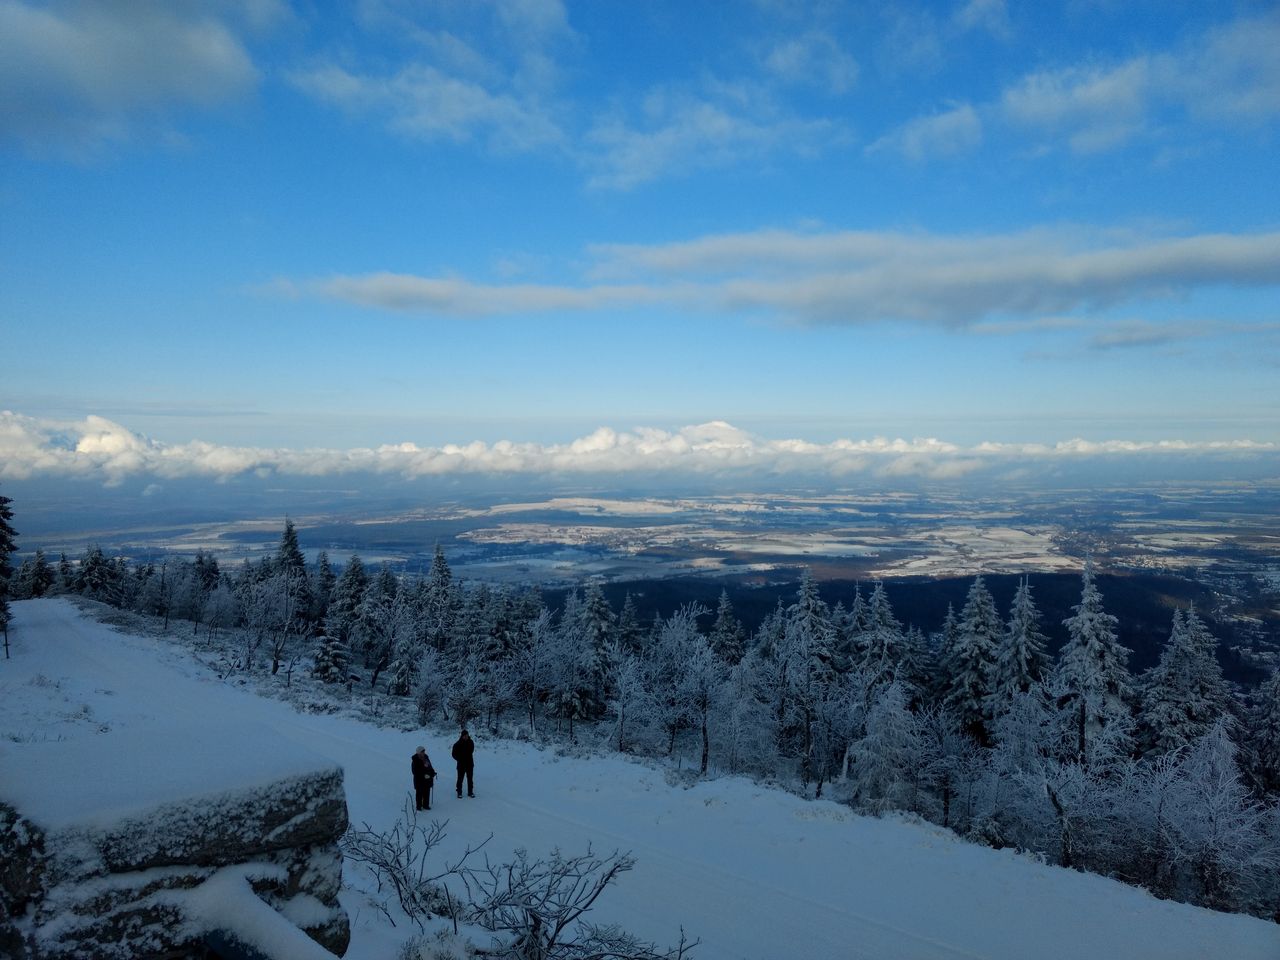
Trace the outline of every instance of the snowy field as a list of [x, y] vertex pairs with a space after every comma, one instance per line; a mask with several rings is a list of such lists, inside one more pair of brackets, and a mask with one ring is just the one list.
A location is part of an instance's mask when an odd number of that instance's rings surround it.
[[[701, 960], [803, 957], [809, 960], [931, 960], [937, 958], [1140, 960], [1277, 960], [1280, 956], [1280, 925], [1163, 901], [1116, 882], [1040, 864], [1020, 855], [962, 843], [935, 826], [856, 817], [848, 808], [729, 778], [682, 786], [657, 767], [606, 757], [584, 759], [479, 737], [477, 749], [477, 799], [457, 800], [443, 783], [432, 815], [449, 822], [442, 859], [493, 834], [484, 851], [498, 861], [520, 846], [539, 856], [558, 844], [565, 853], [632, 851], [638, 864], [607, 892], [590, 918], [615, 922], [659, 944], [674, 944], [681, 928], [702, 942], [693, 954]], [[266, 748], [233, 735], [250, 723], [271, 731], [280, 742], [343, 766], [351, 820], [384, 829], [397, 818], [409, 793], [409, 755], [422, 742], [444, 772], [452, 730], [405, 732], [372, 727], [347, 716], [298, 713], [283, 701], [261, 697], [164, 641], [125, 635], [86, 618], [65, 599], [14, 603], [11, 661], [0, 660], [0, 752], [44, 741], [86, 739], [116, 731], [137, 735], [192, 724], [229, 731], [222, 748], [232, 753]], [[413, 930], [403, 918], [395, 928], [371, 905], [372, 880], [349, 865], [344, 904], [352, 919], [352, 960], [386, 960]]]

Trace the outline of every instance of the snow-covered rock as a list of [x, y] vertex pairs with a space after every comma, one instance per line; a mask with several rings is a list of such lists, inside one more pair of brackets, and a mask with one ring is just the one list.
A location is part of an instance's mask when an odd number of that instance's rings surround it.
[[60, 742], [7, 743], [0, 747], [0, 892], [4, 901], [0, 953], [43, 958], [167, 956], [201, 939], [229, 916], [209, 909], [210, 891], [225, 883], [229, 866], [254, 865], [241, 879], [242, 893], [276, 907], [281, 923], [300, 928], [333, 952], [343, 953], [349, 938], [347, 917], [336, 902], [341, 880], [341, 856], [336, 844], [348, 825], [342, 768], [293, 744], [284, 744], [267, 728], [232, 723], [215, 729], [137, 729]]

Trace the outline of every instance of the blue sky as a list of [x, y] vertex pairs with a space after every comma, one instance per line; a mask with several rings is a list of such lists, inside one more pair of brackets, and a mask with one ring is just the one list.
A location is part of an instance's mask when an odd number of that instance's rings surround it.
[[1280, 11], [1274, 3], [1086, 0], [1057, 3], [586, 2], [142, 3], [0, 3], [0, 411], [0, 479], [58, 472], [107, 479], [136, 474], [385, 469], [442, 457], [477, 470], [563, 469], [580, 455], [594, 468], [620, 469], [658, 449], [663, 470], [727, 448], [756, 464], [811, 454], [844, 465], [874, 449], [934, 462], [1070, 451], [1276, 452], [1280, 431]]

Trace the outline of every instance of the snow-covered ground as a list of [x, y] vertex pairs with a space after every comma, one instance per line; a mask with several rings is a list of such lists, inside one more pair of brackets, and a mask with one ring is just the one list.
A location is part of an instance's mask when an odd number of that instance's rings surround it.
[[[701, 960], [796, 957], [866, 960], [951, 958], [1185, 960], [1277, 960], [1280, 956], [1280, 925], [1168, 902], [1115, 882], [1040, 864], [1018, 855], [963, 843], [934, 826], [859, 817], [839, 804], [811, 801], [735, 778], [673, 787], [662, 769], [612, 757], [578, 758], [480, 737], [477, 749], [477, 799], [454, 799], [450, 784], [441, 782], [433, 815], [450, 823], [441, 859], [494, 835], [484, 851], [498, 861], [520, 846], [539, 856], [558, 844], [566, 854], [631, 850], [638, 864], [607, 892], [590, 918], [615, 922], [658, 943], [675, 943], [681, 927], [702, 941], [693, 955]], [[0, 662], [0, 754], [18, 742], [92, 738], [109, 729], [141, 733], [196, 724], [227, 731], [225, 751], [276, 750], [282, 741], [343, 766], [351, 821], [385, 829], [399, 816], [410, 786], [409, 756], [423, 742], [440, 770], [448, 768], [449, 732], [383, 730], [345, 716], [303, 713], [218, 675], [185, 652], [161, 640], [129, 636], [85, 618], [68, 600], [38, 600], [13, 604], [12, 659]], [[349, 865], [344, 904], [352, 918], [351, 960], [384, 960], [413, 931], [402, 921], [395, 929], [369, 902], [373, 882]], [[250, 740], [245, 723], [280, 739], [271, 749]]]

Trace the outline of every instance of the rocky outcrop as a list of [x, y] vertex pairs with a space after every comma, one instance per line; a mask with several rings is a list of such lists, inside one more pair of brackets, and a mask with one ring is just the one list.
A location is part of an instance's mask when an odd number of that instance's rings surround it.
[[[273, 747], [268, 731], [238, 732], [241, 746], [203, 761], [198, 768], [136, 785], [137, 798], [125, 802], [129, 762], [113, 750], [146, 750], [157, 771], [164, 769], [168, 737], [112, 739], [112, 734], [91, 738], [89, 752], [80, 744], [8, 744], [0, 755], [0, 956], [42, 960], [61, 958], [171, 958], [203, 955], [209, 934], [237, 937], [237, 931], [213, 928], [248, 924], [244, 898], [232, 909], [220, 909], [216, 893], [231, 870], [251, 903], [264, 906], [253, 924], [288, 923], [334, 954], [342, 955], [350, 938], [347, 918], [337, 902], [342, 865], [338, 842], [348, 825], [342, 771], [326, 761]], [[89, 795], [67, 803], [58, 790], [83, 789], [95, 779], [86, 762], [107, 778], [98, 804]], [[180, 737], [184, 757], [194, 748], [189, 736]], [[283, 759], [273, 777], [273, 751]]]

